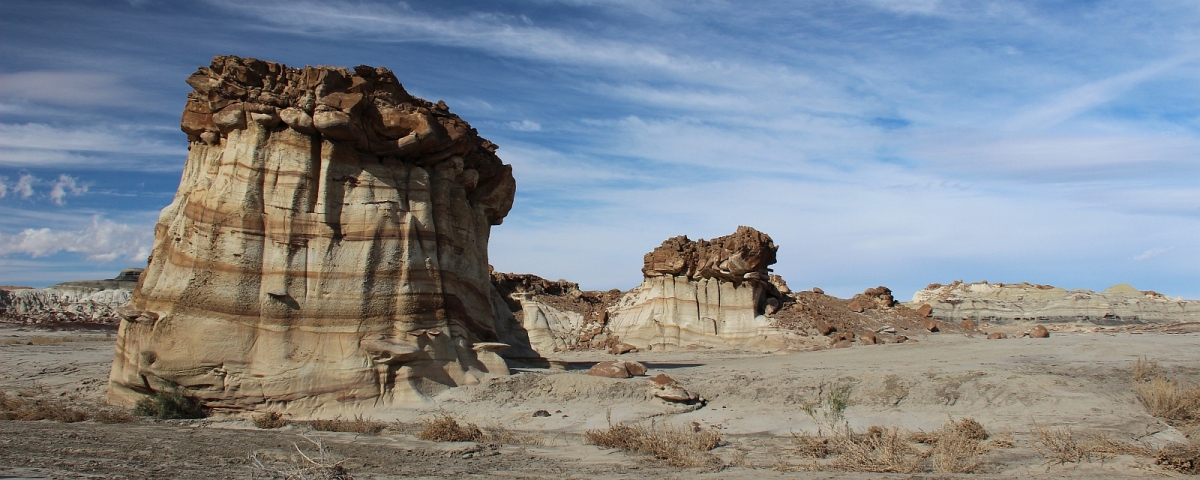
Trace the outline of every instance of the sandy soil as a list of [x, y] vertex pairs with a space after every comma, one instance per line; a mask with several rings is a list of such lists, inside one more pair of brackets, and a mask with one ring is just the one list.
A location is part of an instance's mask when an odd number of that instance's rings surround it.
[[[192, 421], [143, 421], [119, 424], [0, 421], [0, 476], [34, 478], [132, 477], [137, 478], [249, 478], [247, 455], [253, 451], [270, 462], [296, 458], [293, 443], [312, 452], [302, 434], [320, 438], [357, 478], [492, 476], [519, 478], [848, 478], [842, 473], [780, 472], [772, 469], [794, 432], [815, 431], [821, 421], [806, 414], [801, 406], [835, 384], [848, 385], [853, 395], [844, 417], [857, 430], [873, 425], [895, 425], [912, 430], [934, 431], [950, 418], [973, 417], [994, 434], [1010, 436], [1016, 446], [987, 453], [982, 473], [963, 476], [1004, 478], [1038, 476], [1091, 478], [1165, 475], [1150, 458], [1127, 456], [1053, 467], [1032, 447], [1033, 426], [1070, 427], [1079, 435], [1102, 433], [1115, 439], [1155, 446], [1186, 439], [1184, 434], [1147, 414], [1131, 392], [1131, 368], [1134, 360], [1145, 355], [1179, 378], [1200, 382], [1200, 334], [1126, 330], [1118, 332], [1056, 333], [1047, 339], [986, 340], [953, 332], [919, 337], [919, 342], [776, 354], [718, 351], [628, 354], [620, 358], [642, 361], [652, 374], [666, 373], [708, 401], [701, 407], [672, 404], [650, 396], [646, 379], [608, 379], [583, 375], [588, 365], [613, 356], [597, 352], [570, 352], [555, 359], [555, 369], [518, 369], [515, 375], [445, 392], [427, 405], [381, 413], [373, 417], [406, 425], [377, 436], [310, 431], [296, 424], [279, 430], [258, 430], [246, 419], [226, 416]], [[0, 332], [0, 389], [10, 392], [37, 386], [50, 395], [76, 395], [91, 401], [102, 401], [112, 350], [112, 336], [94, 332], [43, 332], [6, 328]], [[745, 453], [745, 464], [716, 472], [674, 469], [647, 459], [583, 444], [582, 431], [606, 426], [609, 418], [614, 422], [647, 420], [674, 425], [719, 429], [726, 444], [713, 451], [726, 460]], [[411, 436], [411, 425], [441, 413], [479, 424], [540, 433], [546, 445], [489, 447], [466, 443], [432, 443]], [[75, 341], [53, 343], [45, 340], [58, 335]], [[552, 417], [532, 417], [536, 410], [553, 412]]]

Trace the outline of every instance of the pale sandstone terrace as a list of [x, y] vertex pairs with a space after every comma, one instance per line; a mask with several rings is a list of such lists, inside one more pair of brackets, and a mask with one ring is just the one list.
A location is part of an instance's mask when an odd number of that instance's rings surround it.
[[441, 103], [432, 103], [409, 95], [392, 72], [384, 68], [291, 67], [255, 59], [218, 56], [186, 80], [192, 86], [181, 121], [190, 149], [176, 197], [158, 219], [151, 259], [123, 315], [110, 380], [110, 398], [128, 404], [151, 392], [179, 388], [215, 407], [333, 414], [421, 401], [427, 395], [508, 371], [496, 350], [526, 342], [494, 319], [507, 309], [490, 282], [487, 245], [491, 227], [500, 224], [512, 206], [515, 184], [511, 170], [495, 153], [497, 148]]

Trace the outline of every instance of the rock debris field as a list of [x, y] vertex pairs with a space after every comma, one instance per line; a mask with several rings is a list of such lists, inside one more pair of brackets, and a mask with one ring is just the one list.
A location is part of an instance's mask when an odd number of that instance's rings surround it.
[[[1037, 429], [1072, 432], [1081, 444], [1093, 437], [1154, 450], [1173, 444], [1187, 444], [1191, 429], [1150, 415], [1135, 392], [1135, 365], [1145, 356], [1163, 374], [1184, 383], [1200, 380], [1194, 354], [1200, 329], [1184, 326], [1093, 332], [1054, 328], [1050, 337], [990, 341], [979, 335], [934, 332], [916, 342], [861, 348], [779, 353], [724, 351], [638, 352], [617, 356], [597, 351], [565, 352], [548, 368], [514, 368], [513, 375], [446, 391], [427, 405], [391, 410], [373, 419], [387, 426], [375, 434], [321, 431], [302, 421], [264, 430], [244, 415], [217, 415], [195, 420], [156, 420], [138, 417], [127, 423], [0, 420], [0, 475], [29, 478], [149, 477], [153, 478], [270, 478], [253, 460], [276, 470], [304, 463], [297, 450], [316, 456], [315, 440], [354, 478], [505, 476], [515, 478], [805, 478], [909, 476], [898, 472], [849, 472], [813, 461], [798, 446], [797, 438], [830, 427], [821, 397], [837, 386], [849, 391], [843, 422], [854, 432], [866, 432], [875, 425], [907, 432], [935, 432], [950, 419], [972, 418], [986, 429], [993, 445], [975, 457], [972, 477], [1122, 477], [1173, 474], [1148, 454], [1098, 454], [1061, 464], [1041, 452]], [[0, 390], [16, 395], [42, 396], [79, 405], [103, 404], [115, 337], [102, 332], [34, 330], [24, 326], [0, 329], [0, 359], [7, 367], [0, 375]], [[655, 428], [718, 433], [721, 441], [703, 465], [685, 467], [644, 455], [589, 444], [586, 432], [608, 429], [610, 424], [651, 425]], [[585, 374], [592, 364], [615, 358], [645, 364], [648, 376], [666, 374], [703, 398], [703, 404], [681, 405], [653, 397], [646, 375], [617, 380]], [[423, 423], [443, 415], [508, 436], [490, 441], [437, 442], [418, 439]], [[918, 465], [912, 473], [936, 474], [935, 467]]]

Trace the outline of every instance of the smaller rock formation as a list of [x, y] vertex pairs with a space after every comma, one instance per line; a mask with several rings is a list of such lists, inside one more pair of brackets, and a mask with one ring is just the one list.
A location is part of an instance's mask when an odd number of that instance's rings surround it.
[[1048, 330], [1042, 325], [1035, 325], [1029, 332], [1029, 336], [1032, 338], [1047, 338], [1050, 336]]
[[126, 268], [114, 279], [65, 282], [41, 289], [0, 289], [0, 319], [9, 322], [28, 324], [42, 324], [54, 322], [64, 322], [117, 325], [121, 319], [118, 309], [129, 301], [132, 291], [136, 287], [142, 268]]
[[968, 283], [957, 281], [949, 285], [933, 284], [915, 293], [909, 305], [924, 311], [924, 305], [929, 305], [932, 316], [940, 321], [956, 323], [967, 319], [996, 324], [1029, 323], [1089, 323], [1106, 326], [1200, 321], [1200, 301], [1176, 299], [1151, 291], [1140, 291], [1126, 284], [1119, 284], [1100, 292], [1085, 290], [1069, 290], [1051, 286], [1026, 283], [1009, 284], [984, 282]]
[[684, 347], [727, 348], [731, 347], [778, 348], [784, 344], [782, 337], [765, 314], [778, 310], [786, 298], [770, 280], [769, 265], [775, 263], [777, 248], [769, 236], [752, 228], [742, 226], [732, 235], [706, 240], [693, 241], [684, 236], [670, 238], [644, 257], [643, 284], [625, 295], [612, 312], [608, 330], [616, 339], [640, 348], [669, 350]]
[[987, 339], [991, 340], [1004, 339], [1008, 339], [1007, 334], [1006, 334], [1002, 332], [992, 332], [987, 335]]

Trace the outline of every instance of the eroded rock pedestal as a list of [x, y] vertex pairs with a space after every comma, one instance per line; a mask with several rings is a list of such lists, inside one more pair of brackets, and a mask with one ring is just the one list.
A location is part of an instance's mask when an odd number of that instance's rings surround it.
[[495, 155], [496, 148], [445, 106], [410, 96], [388, 69], [363, 66], [353, 68], [311, 67], [297, 69], [258, 60], [219, 56], [186, 80], [192, 87], [180, 125], [191, 144], [177, 196], [159, 217], [152, 257], [122, 321], [110, 381], [110, 397], [127, 404], [152, 391], [179, 388], [218, 408], [275, 410], [325, 415], [420, 401], [424, 396], [508, 370], [496, 351], [512, 340], [508, 325], [495, 322], [499, 312], [508, 312], [489, 281], [487, 246], [491, 226], [500, 224], [512, 205], [515, 185], [510, 168]]
[[785, 298], [771, 281], [768, 266], [775, 263], [777, 248], [769, 236], [750, 227], [739, 227], [734, 234], [709, 240], [692, 241], [684, 236], [670, 238], [644, 258], [643, 283], [625, 296], [612, 312], [607, 331], [619, 341], [641, 348], [670, 349], [693, 347], [717, 347], [779, 348], [785, 345], [783, 336], [765, 315], [778, 309]]

